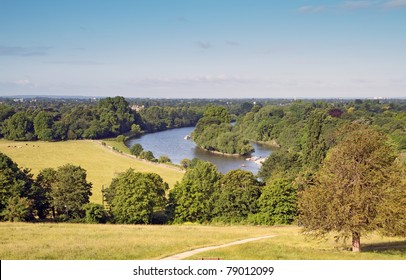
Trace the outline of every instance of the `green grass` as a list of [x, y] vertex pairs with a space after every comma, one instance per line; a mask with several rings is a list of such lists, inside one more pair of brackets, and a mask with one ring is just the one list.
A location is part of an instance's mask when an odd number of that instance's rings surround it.
[[129, 168], [142, 172], [153, 172], [158, 174], [172, 187], [176, 182], [181, 180], [184, 173], [178, 170], [169, 167], [131, 158], [111, 150], [107, 147], [101, 145], [100, 142], [87, 140], [56, 142], [42, 142], [38, 141], [32, 142], [21, 142], [9, 141], [2, 139], [0, 142], [0, 152], [4, 153], [7, 155], [21, 167], [31, 169], [33, 174], [36, 176], [41, 169], [49, 167], [55, 168], [63, 165], [69, 163], [80, 166], [87, 170], [88, 179], [93, 185], [91, 202], [100, 203], [102, 197], [101, 192], [102, 186], [108, 187], [113, 177]]
[[351, 246], [348, 242], [344, 244], [335, 242], [333, 236], [325, 240], [311, 238], [303, 235], [298, 227], [290, 226], [273, 230], [279, 235], [275, 237], [254, 242], [218, 249], [195, 255], [188, 259], [195, 259], [207, 257], [215, 257], [230, 260], [296, 260], [397, 260], [401, 259], [406, 260], [406, 239], [382, 237], [376, 234], [372, 234], [366, 237], [361, 238], [363, 253], [352, 253], [350, 250]]
[[217, 245], [255, 236], [269, 235], [273, 228], [265, 227], [258, 227], [236, 226], [231, 227], [183, 225], [179, 226], [152, 226], [130, 225], [104, 225], [39, 223], [35, 224], [25, 223], [10, 223], [0, 223], [0, 259], [103, 259], [107, 260], [114, 259], [158, 259], [188, 250], [211, 245]]
[[101, 141], [105, 142], [108, 146], [110, 146], [116, 148], [117, 150], [122, 152], [126, 154], [131, 154], [130, 150], [123, 142], [119, 142], [113, 139], [105, 139]]
[[309, 239], [302, 235], [299, 228], [294, 226], [276, 227], [254, 226], [212, 226], [190, 225], [154, 226], [132, 225], [94, 225], [84, 224], [30, 223], [16, 223], [2, 222], [0, 226], [0, 259], [96, 259], [100, 260], [121, 259], [158, 259], [197, 248], [228, 243], [247, 238], [270, 235], [277, 235], [275, 237], [210, 251], [195, 255], [189, 258], [195, 260], [201, 258], [220, 258], [228, 260], [355, 260], [395, 260], [406, 259], [406, 239], [384, 238], [374, 235], [362, 239], [365, 252], [359, 253], [353, 253], [349, 251], [349, 244], [341, 245], [334, 242], [332, 238], [328, 240], [317, 240]]

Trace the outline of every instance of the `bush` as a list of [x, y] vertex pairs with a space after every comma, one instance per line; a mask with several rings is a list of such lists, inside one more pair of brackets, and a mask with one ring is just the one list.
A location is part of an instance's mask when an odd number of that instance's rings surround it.
[[141, 144], [137, 143], [133, 145], [130, 150], [131, 154], [137, 156], [137, 157], [141, 155], [140, 154], [143, 152], [143, 148]]
[[158, 160], [159, 163], [166, 163], [171, 162], [170, 158], [168, 156], [162, 155], [164, 156], [160, 156]]
[[118, 135], [116, 138], [116, 140], [117, 142], [124, 143], [125, 139], [125, 136], [123, 135]]
[[107, 219], [107, 215], [103, 206], [99, 204], [91, 203], [89, 203], [84, 206], [85, 213], [85, 219], [86, 223], [94, 224], [97, 223], [106, 223]]

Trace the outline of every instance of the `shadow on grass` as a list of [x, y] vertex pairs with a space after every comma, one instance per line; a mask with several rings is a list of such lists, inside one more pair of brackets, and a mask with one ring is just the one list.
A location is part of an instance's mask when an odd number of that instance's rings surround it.
[[398, 241], [394, 242], [386, 242], [370, 244], [365, 244], [367, 245], [362, 246], [362, 251], [365, 252], [376, 252], [389, 254], [397, 252], [397, 253], [401, 252], [402, 254], [406, 254], [406, 241]]

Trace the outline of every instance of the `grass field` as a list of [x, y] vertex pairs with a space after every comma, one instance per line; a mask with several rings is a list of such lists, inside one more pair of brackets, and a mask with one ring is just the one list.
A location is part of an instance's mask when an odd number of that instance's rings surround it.
[[130, 158], [113, 151], [99, 144], [100, 142], [83, 140], [77, 141], [51, 142], [42, 142], [38, 141], [32, 142], [17, 142], [0, 139], [0, 152], [4, 153], [7, 155], [21, 167], [30, 168], [33, 174], [37, 175], [40, 170], [44, 168], [51, 167], [55, 168], [63, 165], [69, 163], [80, 166], [87, 170], [88, 180], [93, 183], [93, 194], [90, 200], [97, 203], [101, 203], [101, 190], [103, 185], [106, 187], [110, 185], [112, 178], [118, 173], [122, 172], [131, 167], [137, 171], [144, 172], [153, 172], [158, 174], [171, 186], [182, 179], [183, 172], [161, 165]]
[[300, 234], [300, 229], [294, 226], [278, 227], [236, 226], [200, 226], [196, 225], [164, 226], [62, 224], [50, 224], [10, 223], [0, 223], [0, 259], [97, 259], [101, 260], [120, 259], [157, 259], [196, 248], [223, 244], [246, 238], [269, 235], [277, 235], [276, 237], [206, 252], [199, 255], [194, 255], [189, 259], [197, 259], [203, 257], [219, 257], [223, 259], [281, 259], [286, 260], [317, 259], [406, 259], [406, 241], [401, 239], [383, 238], [375, 235], [363, 240], [365, 248], [368, 252], [357, 254], [347, 251], [345, 247], [338, 246], [333, 240], [321, 241], [309, 240]]
[[278, 236], [268, 239], [264, 239], [259, 241], [218, 249], [195, 255], [188, 259], [196, 259], [204, 257], [213, 257], [231, 260], [266, 260], [270, 259], [277, 260], [401, 260], [406, 260], [406, 239], [384, 237], [374, 234], [361, 238], [363, 253], [353, 253], [350, 251], [351, 245], [350, 241], [344, 244], [335, 242], [333, 236], [325, 240], [321, 240], [308, 237], [302, 234], [299, 228], [294, 226], [275, 230]]

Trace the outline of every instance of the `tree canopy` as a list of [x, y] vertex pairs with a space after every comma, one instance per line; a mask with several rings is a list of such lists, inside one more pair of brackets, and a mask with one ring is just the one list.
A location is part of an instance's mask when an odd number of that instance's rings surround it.
[[132, 224], [146, 224], [151, 223], [154, 210], [163, 210], [166, 201], [165, 192], [168, 188], [168, 184], [164, 182], [159, 175], [152, 173], [144, 173], [136, 172], [132, 169], [129, 169], [114, 178], [109, 188], [105, 190], [107, 202], [110, 206], [114, 219], [117, 223]]
[[[338, 145], [331, 149], [323, 163], [321, 169], [316, 175], [315, 183], [300, 193], [299, 205], [300, 217], [300, 224], [304, 226], [305, 232], [312, 232], [321, 235], [333, 231], [338, 232], [338, 238], [352, 238], [354, 251], [360, 251], [360, 237], [365, 233], [376, 230], [388, 231], [388, 224], [381, 221], [389, 219], [394, 224], [389, 227], [398, 231], [392, 230], [392, 234], [406, 235], [406, 227], [394, 226], [400, 223], [404, 225], [406, 218], [406, 204], [400, 205], [394, 197], [400, 194], [404, 202], [405, 187], [404, 180], [400, 180], [399, 170], [395, 165], [395, 153], [386, 136], [370, 128], [357, 126], [345, 136], [343, 140]], [[388, 207], [394, 212], [380, 211]]]
[[212, 217], [213, 201], [212, 196], [214, 191], [218, 188], [219, 180], [221, 178], [221, 174], [217, 170], [215, 165], [209, 162], [198, 160], [193, 167], [188, 168], [181, 182], [176, 184], [170, 195], [172, 205], [174, 208], [174, 222], [197, 222], [201, 223], [210, 221]]

